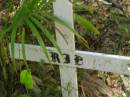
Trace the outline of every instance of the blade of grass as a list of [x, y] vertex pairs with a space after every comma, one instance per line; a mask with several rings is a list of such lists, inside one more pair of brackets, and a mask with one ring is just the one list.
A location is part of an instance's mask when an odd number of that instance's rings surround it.
[[[27, 60], [26, 60], [26, 48], [25, 48], [25, 31], [24, 30], [22, 31], [22, 41], [21, 41], [22, 42], [22, 56], [23, 56], [23, 61], [25, 65], [28, 70], [28, 64], [27, 64]], [[23, 28], [24, 29], [24, 28]]]
[[[62, 31], [57, 27], [54, 28], [60, 33], [60, 34], [63, 38], [65, 40], [66, 44], [68, 44], [67, 40], [64, 35]], [[40, 15], [35, 15], [34, 14], [35, 18], [37, 18], [43, 21], [44, 20], [45, 22], [46, 18], [44, 16]]]
[[14, 47], [16, 35], [17, 31], [17, 27], [14, 27], [11, 34], [11, 52], [12, 58], [12, 62], [14, 66], [14, 71], [16, 71], [16, 67], [15, 58], [15, 47]]
[[83, 43], [88, 49], [89, 47], [88, 42], [78, 33], [80, 32], [78, 32], [72, 28], [64, 21], [55, 16], [52, 16], [48, 14], [43, 15], [47, 18], [48, 18], [54, 21], [55, 19], [55, 22], [61, 23], [60, 24], [65, 26], [66, 27], [78, 37], [79, 41]]
[[55, 42], [55, 38], [51, 35], [53, 34], [50, 34], [50, 33], [46, 28], [43, 24], [42, 26], [42, 23], [38, 21], [38, 20], [33, 17], [31, 17], [31, 20], [36, 24], [39, 29], [41, 29], [42, 33], [43, 31], [46, 36], [50, 41], [53, 45], [54, 46], [55, 46], [59, 53], [62, 55], [61, 49], [59, 47], [56, 41]]
[[76, 22], [80, 25], [82, 25], [80, 26], [84, 28], [84, 29], [93, 33], [96, 35], [99, 35], [101, 33], [97, 30], [96, 26], [95, 28], [94, 26], [91, 22], [77, 14], [74, 14], [74, 18]]
[[42, 39], [38, 31], [34, 25], [30, 20], [25, 21], [27, 22], [27, 24], [36, 38], [38, 42], [41, 46], [44, 53], [49, 62], [51, 62], [50, 59], [49, 54]]
[[77, 4], [76, 2], [74, 5], [74, 10], [75, 8], [74, 12], [77, 13], [81, 13], [81, 14], [85, 12], [90, 12], [88, 13], [93, 14], [96, 10], [94, 7], [87, 5], [83, 3], [78, 4], [80, 3]]
[[66, 38], [65, 37], [65, 36], [61, 30], [57, 27], [54, 28], [58, 31], [65, 41], [66, 44], [68, 44], [68, 42]]

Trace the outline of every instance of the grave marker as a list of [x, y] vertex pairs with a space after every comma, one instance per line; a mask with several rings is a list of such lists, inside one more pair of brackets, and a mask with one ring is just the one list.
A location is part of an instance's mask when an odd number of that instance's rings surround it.
[[[78, 97], [78, 93], [77, 76], [77, 68], [89, 69], [102, 71], [111, 72], [122, 74], [130, 75], [130, 57], [115, 55], [110, 55], [106, 54], [98, 53], [83, 51], [79, 51], [75, 50], [75, 43], [74, 34], [64, 26], [60, 24], [56, 23], [55, 22], [56, 27], [63, 31], [64, 33], [62, 34], [64, 34], [68, 42], [68, 45], [58, 31], [56, 29], [56, 36], [57, 42], [61, 49], [64, 54], [64, 58], [60, 58], [55, 48], [47, 47], [48, 50], [50, 54], [51, 59], [53, 64], [55, 64], [59, 65], [60, 69], [61, 82], [62, 92], [63, 97]], [[54, 14], [61, 19], [62, 19], [67, 22], [70, 27], [74, 28], [73, 16], [73, 12], [72, 5], [70, 1], [71, 0], [56, 0], [53, 5], [54, 9]], [[40, 46], [32, 45], [25, 45], [26, 51], [26, 57], [28, 61], [34, 61], [39, 62], [42, 60], [44, 60], [47, 64], [48, 62], [48, 61], [42, 51]], [[22, 54], [22, 49], [21, 44], [15, 44], [15, 58], [18, 59], [23, 59]]]

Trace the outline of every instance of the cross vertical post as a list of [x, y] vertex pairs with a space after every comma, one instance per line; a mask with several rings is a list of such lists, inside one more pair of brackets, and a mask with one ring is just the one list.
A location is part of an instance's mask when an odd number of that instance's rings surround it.
[[[78, 97], [78, 93], [77, 76], [77, 69], [75, 68], [69, 68], [66, 66], [61, 66], [63, 65], [59, 66], [60, 70], [61, 84], [62, 89], [62, 93], [63, 97]], [[75, 49], [75, 40], [74, 35], [69, 29], [62, 25], [56, 22], [55, 23], [56, 28], [60, 29], [58, 30], [56, 30], [56, 39], [59, 46], [62, 50], [67, 50], [70, 58], [70, 63], [68, 64], [73, 65], [74, 65], [75, 61], [74, 63]], [[74, 28], [73, 15], [73, 7], [71, 2], [69, 1], [71, 0], [56, 0], [53, 5], [54, 11], [55, 16], [56, 16], [61, 19], [65, 21], [71, 28]], [[63, 37], [60, 33], [59, 30], [63, 32], [62, 34], [65, 36], [65, 39]], [[61, 64], [64, 64], [62, 61]], [[67, 42], [65, 41], [66, 38]]]

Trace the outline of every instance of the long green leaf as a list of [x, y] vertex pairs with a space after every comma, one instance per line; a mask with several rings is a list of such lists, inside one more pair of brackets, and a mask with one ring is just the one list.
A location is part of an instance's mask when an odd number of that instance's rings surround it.
[[45, 55], [47, 58], [49, 62], [51, 62], [49, 56], [48, 52], [42, 39], [38, 31], [34, 25], [30, 20], [28, 20], [26, 21], [29, 27], [34, 35], [37, 39], [38, 43], [41, 45], [42, 49], [45, 54]]
[[99, 35], [101, 33], [97, 30], [96, 26], [95, 28], [94, 26], [91, 22], [84, 18], [79, 15], [75, 14], [74, 17], [75, 21], [80, 25], [82, 26], [80, 27], [82, 27], [86, 30], [92, 32], [96, 35]]
[[16, 27], [12, 30], [11, 37], [11, 50], [12, 60], [14, 67], [15, 72], [16, 71], [16, 67], [15, 58], [15, 47], [14, 47], [16, 35], [17, 31], [17, 27]]
[[66, 38], [65, 37], [65, 36], [61, 30], [62, 29], [60, 29], [57, 27], [55, 27], [55, 31], [56, 29], [61, 36], [62, 36], [65, 41], [66, 44], [68, 44], [68, 42]]
[[26, 58], [26, 54], [25, 43], [25, 32], [22, 32], [22, 54], [24, 63], [27, 69], [28, 69], [28, 66]]
[[62, 55], [61, 49], [59, 47], [57, 43], [52, 35], [51, 33], [50, 35], [50, 33], [46, 28], [43, 24], [42, 26], [42, 23], [38, 21], [38, 20], [33, 17], [31, 17], [32, 21], [36, 24], [39, 29], [41, 29], [42, 33], [43, 31], [46, 36], [50, 41], [56, 48], [61, 55]]
[[[58, 27], [55, 27], [55, 31], [56, 29], [65, 41], [66, 43], [67, 45], [68, 43], [68, 42], [63, 33]], [[38, 15], [34, 14], [34, 16], [40, 20], [42, 20], [42, 21], [47, 19], [43, 16], [42, 15]]]
[[90, 12], [88, 13], [93, 14], [96, 10], [94, 7], [87, 5], [83, 3], [75, 3], [74, 6], [74, 10], [75, 8], [74, 12], [77, 13], [81, 13], [81, 14], [85, 12]]
[[43, 15], [47, 18], [48, 18], [56, 22], [57, 22], [62, 25], [66, 27], [73, 33], [78, 37], [79, 41], [83, 43], [88, 49], [89, 47], [88, 42], [78, 33], [80, 32], [78, 32], [72, 28], [64, 21], [55, 16], [52, 16], [48, 14]]

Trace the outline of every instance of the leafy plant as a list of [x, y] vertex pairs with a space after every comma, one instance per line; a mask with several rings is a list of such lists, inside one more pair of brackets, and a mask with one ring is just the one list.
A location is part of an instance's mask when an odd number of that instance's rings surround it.
[[[17, 66], [15, 62], [15, 42], [17, 42], [16, 37], [18, 33], [22, 33], [21, 36], [22, 49], [22, 53], [24, 61], [25, 66], [26, 64], [26, 69], [20, 72], [20, 82], [25, 85], [26, 88], [28, 89], [32, 89], [33, 85], [33, 82], [31, 73], [29, 70], [26, 60], [25, 45], [26, 41], [25, 38], [28, 32], [31, 32], [35, 38], [42, 48], [42, 50], [49, 61], [50, 61], [49, 54], [46, 48], [45, 43], [41, 35], [42, 32], [51, 43], [57, 49], [60, 54], [62, 54], [62, 53], [56, 41], [52, 31], [49, 29], [48, 28], [46, 23], [44, 22], [47, 20], [53, 22], [55, 21], [56, 22], [60, 24], [65, 26], [67, 28], [73, 33], [74, 33], [76, 37], [78, 37], [79, 40], [87, 46], [85, 47], [89, 47], [86, 40], [79, 34], [79, 32], [74, 29], [73, 29], [64, 21], [53, 15], [51, 7], [52, 7], [53, 0], [48, 0], [50, 1], [44, 0], [22, 0], [16, 11], [14, 16], [13, 17], [12, 22], [10, 25], [6, 25], [0, 32], [0, 43], [2, 43], [3, 38], [8, 32], [11, 45], [12, 62], [14, 65], [14, 69], [16, 72]], [[90, 21], [76, 14], [74, 16], [76, 22], [80, 25], [86, 30], [90, 31], [96, 34], [99, 34], [99, 32]], [[66, 40], [64, 37], [63, 33], [66, 33], [61, 31], [60, 32], [60, 33], [63, 37]], [[58, 29], [59, 31], [59, 28], [55, 28]]]
[[[5, 30], [1, 31], [0, 40], [1, 41], [3, 37], [4, 33], [8, 32], [11, 33], [11, 48], [13, 59], [14, 59], [15, 52], [14, 51], [14, 45], [17, 33], [20, 31], [22, 32], [22, 29], [25, 29], [27, 26], [31, 31], [33, 35], [34, 35], [38, 42], [41, 46], [43, 50], [43, 51], [48, 59], [49, 61], [49, 56], [46, 48], [41, 36], [39, 32], [42, 31], [49, 40], [57, 49], [61, 54], [60, 48], [59, 48], [57, 43], [56, 43], [55, 39], [51, 33], [47, 28], [45, 24], [42, 23], [42, 21], [45, 21], [47, 19], [52, 19], [50, 20], [55, 21], [63, 25], [64, 25], [73, 32], [74, 32], [77, 37], [83, 41], [85, 41], [76, 31], [67, 25], [68, 24], [64, 22], [66, 21], [61, 20], [55, 16], [53, 15], [51, 10], [46, 9], [44, 8], [48, 8], [51, 5], [53, 0], [48, 1], [48, 2], [45, 0], [24, 0], [17, 11], [16, 12], [12, 22], [11, 26], [7, 27], [6, 28]], [[99, 34], [99, 31], [95, 28], [91, 22], [80, 16], [75, 14], [75, 19], [81, 26], [87, 30], [94, 32], [97, 34]], [[26, 31], [23, 33], [27, 33]]]
[[99, 35], [100, 33], [93, 25], [91, 22], [84, 18], [79, 15], [75, 14], [75, 19], [78, 23], [78, 24], [82, 26], [80, 27], [82, 27], [86, 30], [92, 32], [96, 35]]

